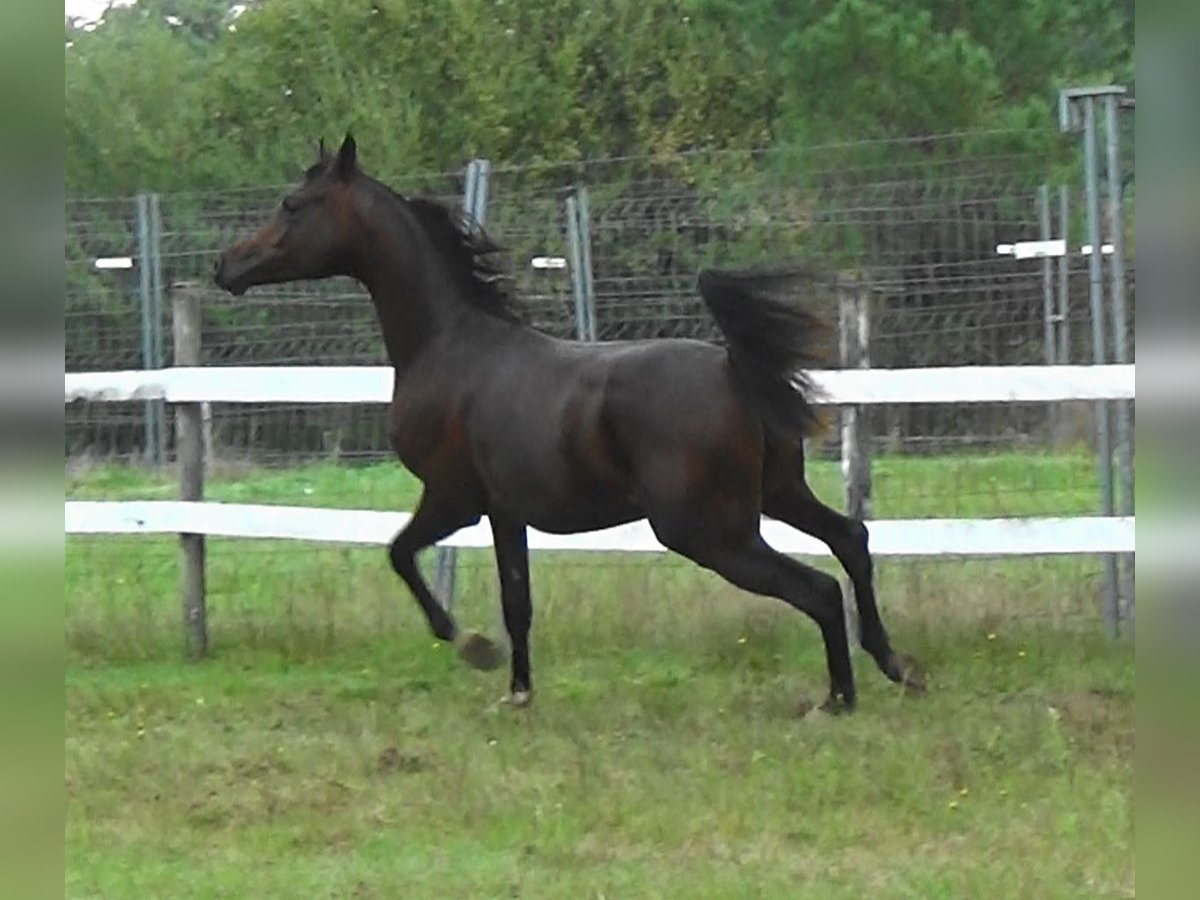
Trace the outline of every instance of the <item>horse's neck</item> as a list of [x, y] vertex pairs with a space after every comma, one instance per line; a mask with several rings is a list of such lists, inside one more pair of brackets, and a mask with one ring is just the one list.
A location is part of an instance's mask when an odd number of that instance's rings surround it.
[[399, 228], [381, 225], [371, 229], [365, 246], [370, 248], [369, 259], [360, 260], [358, 277], [367, 287], [372, 297], [390, 361], [397, 372], [404, 372], [429, 346], [447, 341], [472, 343], [473, 337], [479, 346], [486, 346], [488, 340], [503, 339], [495, 330], [505, 324], [477, 307], [461, 294], [460, 284], [443, 267], [436, 252], [422, 230], [405, 221]]
[[390, 362], [399, 371], [408, 367], [417, 356], [451, 326], [452, 308], [457, 302], [452, 281], [438, 267], [427, 264], [432, 252], [426, 245], [423, 235], [409, 234], [386, 227], [370, 228], [363, 246], [370, 249], [366, 256], [355, 260], [353, 275], [366, 286], [373, 302]]
[[460, 290], [453, 280], [433, 268], [422, 266], [412, 273], [394, 272], [365, 282], [371, 295], [390, 362], [397, 371], [403, 373], [428, 349], [435, 345], [444, 347], [448, 343], [475, 343], [480, 346], [504, 337], [496, 331], [506, 324], [478, 309], [460, 295]]
[[436, 306], [418, 290], [406, 290], [399, 285], [383, 287], [368, 285], [389, 360], [397, 370], [406, 369], [421, 353], [424, 349], [436, 341], [446, 329], [444, 323], [440, 322]]

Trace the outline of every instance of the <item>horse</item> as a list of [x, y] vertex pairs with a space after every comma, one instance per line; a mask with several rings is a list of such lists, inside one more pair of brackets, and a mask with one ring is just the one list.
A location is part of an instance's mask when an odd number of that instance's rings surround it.
[[532, 698], [529, 634], [533, 617], [526, 529], [562, 534], [590, 531], [646, 519], [660, 544], [746, 591], [779, 599], [814, 619], [824, 643], [830, 690], [820, 708], [836, 714], [856, 708], [856, 691], [840, 584], [833, 576], [769, 547], [759, 531], [764, 514], [824, 541], [851, 579], [859, 615], [861, 645], [888, 679], [919, 693], [925, 680], [915, 659], [895, 652], [876, 605], [867, 527], [821, 503], [806, 483], [803, 441], [817, 423], [813, 386], [805, 374], [822, 322], [778, 297], [767, 276], [704, 268], [698, 275], [698, 291], [725, 339], [724, 345], [689, 338], [591, 343], [560, 339], [526, 326], [493, 258], [498, 245], [468, 217], [428, 198], [401, 195], [362, 170], [354, 137], [348, 133], [335, 153], [319, 142], [316, 160], [256, 232], [222, 251], [214, 261], [214, 284], [237, 297], [257, 285], [346, 276], [359, 280], [371, 296], [394, 377], [388, 434], [397, 457], [423, 484], [416, 511], [388, 545], [391, 567], [414, 595], [436, 639], [455, 645], [466, 663], [481, 670], [503, 666], [503, 653], [491, 639], [461, 629], [453, 614], [437, 600], [416, 565], [417, 553], [486, 517], [491, 526], [511, 667], [509, 702], [524, 707]]

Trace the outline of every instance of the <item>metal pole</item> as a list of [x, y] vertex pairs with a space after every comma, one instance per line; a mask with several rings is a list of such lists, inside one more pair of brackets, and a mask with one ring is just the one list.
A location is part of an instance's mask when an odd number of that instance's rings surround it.
[[[1087, 95], [1084, 99], [1084, 146], [1085, 184], [1089, 240], [1092, 248], [1088, 256], [1094, 364], [1105, 364], [1106, 356], [1102, 271], [1102, 248], [1099, 199], [1095, 97]], [[1102, 514], [1108, 516], [1114, 515], [1114, 500], [1111, 441], [1108, 402], [1101, 400], [1096, 403], [1097, 433], [1097, 452], [1100, 470]], [[1105, 580], [1104, 616], [1109, 635], [1115, 637], [1119, 632], [1119, 606], [1116, 557], [1110, 553], [1104, 556]]]
[[[142, 362], [143, 368], [148, 370], [156, 368], [151, 280], [152, 260], [148, 203], [147, 195], [139, 194], [136, 198], [136, 210], [138, 237], [138, 267]], [[149, 400], [144, 402], [144, 458], [149, 464], [157, 465], [161, 458], [157, 443], [158, 434], [157, 409], [154, 401]]]
[[[1115, 360], [1119, 365], [1129, 363], [1124, 255], [1125, 249], [1125, 228], [1120, 169], [1120, 144], [1118, 110], [1118, 95], [1110, 94], [1105, 97], [1106, 121], [1108, 189], [1111, 214], [1112, 251], [1110, 264], [1110, 284]], [[1117, 402], [1117, 455], [1120, 480], [1119, 513], [1124, 516], [1134, 515], [1134, 476], [1132, 458], [1132, 435], [1129, 402], [1122, 400]], [[1134, 567], [1131, 555], [1125, 553], [1121, 559], [1124, 576], [1124, 597], [1128, 605], [1129, 619], [1132, 620]]]
[[584, 292], [583, 260], [580, 233], [577, 196], [573, 194], [566, 198], [565, 204], [567, 221], [568, 250], [573, 301], [574, 305], [576, 338], [581, 341], [588, 341], [589, 327]]
[[588, 190], [586, 186], [579, 186], [578, 191], [578, 218], [583, 280], [583, 296], [586, 314], [587, 330], [587, 340], [596, 341], [597, 335], [594, 288], [590, 242], [590, 219]]
[[487, 203], [489, 194], [490, 160], [476, 160], [476, 170], [475, 187], [472, 210], [472, 214], [479, 226], [483, 227], [486, 223], [487, 211]]
[[[1051, 365], [1055, 364], [1055, 336], [1056, 322], [1053, 273], [1053, 262], [1049, 256], [1043, 256], [1042, 262], [1044, 364]], [[1051, 222], [1049, 196], [1049, 185], [1042, 183], [1037, 192], [1036, 201], [1040, 230], [1040, 239], [1045, 242], [1051, 239]], [[1048, 443], [1053, 445], [1059, 432], [1062, 412], [1060, 404], [1048, 404], [1046, 409], [1047, 419], [1046, 423]]]
[[[475, 159], [468, 164], [464, 188], [463, 209], [474, 221], [478, 227], [483, 227], [486, 219], [490, 165], [488, 160]], [[457, 555], [455, 548], [440, 546], [436, 549], [435, 566], [435, 594], [448, 611], [452, 606], [455, 592]]]
[[478, 160], [473, 160], [468, 163], [464, 188], [463, 209], [469, 215], [473, 216], [475, 208], [475, 195], [477, 187], [478, 165]]
[[[1042, 256], [1044, 337], [1044, 357], [1046, 365], [1053, 365], [1055, 361], [1055, 317], [1053, 287], [1053, 264], [1049, 256]], [[1037, 206], [1040, 228], [1040, 239], [1048, 242], [1051, 238], [1051, 223], [1049, 199], [1049, 186], [1043, 183], [1037, 191]]]
[[[150, 290], [152, 325], [152, 349], [155, 368], [163, 368], [165, 364], [165, 319], [163, 307], [162, 266], [162, 226], [160, 196], [155, 193], [149, 195], [150, 257]], [[167, 414], [165, 400], [155, 400], [156, 452], [154, 463], [160, 467], [165, 461], [167, 441]]]
[[[840, 410], [842, 427], [842, 462], [845, 511], [850, 518], [865, 521], [871, 517], [871, 445], [866, 406], [842, 406]], [[850, 284], [839, 278], [839, 352], [842, 369], [869, 369], [869, 295], [859, 275]], [[843, 604], [848, 632], [857, 641], [862, 641], [852, 581], [845, 579], [843, 592], [848, 601]]]
[[[1070, 363], [1070, 303], [1069, 268], [1070, 258], [1067, 252], [1058, 259], [1059, 296], [1058, 301], [1058, 363], [1063, 365]], [[1061, 185], [1059, 191], [1060, 233], [1068, 248], [1071, 244], [1070, 235], [1069, 206], [1069, 188], [1065, 185]]]

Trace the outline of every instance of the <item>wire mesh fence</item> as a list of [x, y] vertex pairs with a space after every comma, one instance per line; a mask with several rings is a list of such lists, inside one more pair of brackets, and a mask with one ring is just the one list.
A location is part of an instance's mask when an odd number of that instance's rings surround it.
[[[505, 248], [503, 259], [530, 325], [562, 337], [578, 330], [571, 268], [533, 268], [534, 256], [571, 258], [567, 202], [582, 186], [588, 190], [588, 239], [596, 337], [601, 340], [679, 337], [721, 340], [695, 289], [696, 274], [703, 265], [783, 267], [802, 273], [800, 299], [836, 324], [838, 285], [853, 282], [869, 294], [872, 368], [1043, 363], [1046, 331], [1046, 284], [1040, 262], [997, 254], [997, 245], [1039, 237], [1038, 191], [1050, 167], [1020, 131], [822, 146], [798, 151], [699, 153], [527, 166], [493, 165], [486, 226]], [[135, 198], [72, 201], [68, 207], [66, 353], [67, 371], [140, 368], [146, 329], [158, 330], [164, 361], [171, 360], [169, 302], [139, 303], [141, 266], [160, 269], [162, 291], [197, 290], [204, 299], [203, 358], [206, 365], [377, 365], [387, 363], [372, 307], [361, 286], [348, 278], [261, 288], [234, 299], [213, 288], [208, 277], [215, 252], [258, 224], [280, 199], [284, 186], [214, 193], [163, 196], [154, 246], [140, 247]], [[218, 456], [270, 465], [386, 458], [390, 455], [384, 407], [309, 405], [258, 407], [216, 405], [212, 410], [214, 451]], [[932, 453], [967, 449], [1018, 450], [1086, 440], [1092, 431], [1088, 406], [990, 405], [965, 407], [901, 406], [871, 409], [867, 414], [873, 444], [881, 452]], [[148, 454], [144, 403], [68, 407], [67, 457], [138, 460]], [[1087, 257], [1067, 255], [1068, 362], [1091, 359]], [[394, 188], [462, 203], [462, 172], [379, 175]], [[132, 256], [131, 270], [98, 271], [94, 261], [104, 256]], [[836, 433], [812, 445], [814, 455], [837, 456]], [[169, 460], [171, 433], [167, 408], [162, 431]], [[831, 335], [829, 363], [836, 367], [836, 335]], [[1127, 265], [1131, 306], [1134, 265]]]

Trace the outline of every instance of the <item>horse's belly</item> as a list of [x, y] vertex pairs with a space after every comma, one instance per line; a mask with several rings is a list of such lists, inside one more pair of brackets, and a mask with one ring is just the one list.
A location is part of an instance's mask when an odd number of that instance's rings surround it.
[[485, 487], [491, 504], [537, 529], [550, 533], [570, 533], [600, 529], [638, 519], [643, 513], [631, 498], [631, 492], [621, 479], [601, 477], [597, 473], [568, 464], [558, 455], [547, 458], [530, 453], [520, 459], [509, 457], [504, 465], [496, 457], [481, 465]]
[[597, 473], [573, 464], [554, 448], [532, 442], [525, 448], [493, 447], [491, 452], [479, 454], [477, 463], [490, 506], [543, 531], [554, 533], [568, 533], [598, 529], [636, 518], [639, 513], [631, 498], [631, 492], [621, 479], [606, 478]]
[[599, 530], [623, 524], [644, 518], [645, 513], [633, 504], [626, 502], [584, 508], [577, 505], [566, 505], [540, 510], [531, 510], [529, 514], [523, 517], [531, 527], [546, 533], [561, 534], [571, 534]]

